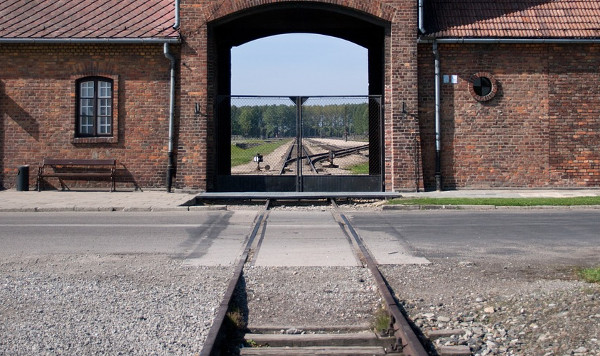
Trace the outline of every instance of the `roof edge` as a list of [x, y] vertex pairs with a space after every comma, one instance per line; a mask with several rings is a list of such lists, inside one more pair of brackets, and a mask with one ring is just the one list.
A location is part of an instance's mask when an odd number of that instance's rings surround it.
[[550, 44], [589, 44], [600, 43], [600, 38], [520, 38], [507, 37], [489, 38], [476, 38], [454, 37], [439, 38], [435, 37], [419, 37], [417, 41], [419, 43], [433, 43], [434, 41], [438, 43], [461, 44], [500, 44], [504, 43], [509, 44], [541, 44], [545, 43]]
[[182, 40], [178, 37], [174, 37], [172, 38], [0, 38], [0, 44], [162, 44], [166, 43], [173, 44], [180, 44]]

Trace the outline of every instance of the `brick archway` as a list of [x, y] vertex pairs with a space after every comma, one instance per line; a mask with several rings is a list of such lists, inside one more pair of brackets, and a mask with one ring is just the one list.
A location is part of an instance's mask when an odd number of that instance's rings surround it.
[[[419, 158], [415, 157], [414, 145], [418, 142], [416, 45], [417, 0], [374, 1], [348, 0], [306, 1], [267, 0], [256, 1], [242, 0], [225, 2], [217, 1], [183, 0], [181, 9], [183, 42], [181, 58], [181, 103], [179, 149], [178, 158], [179, 180], [183, 185], [212, 190], [216, 175], [227, 172], [227, 163], [218, 161], [217, 152], [226, 152], [229, 141], [225, 139], [228, 127], [218, 126], [214, 114], [214, 105], [217, 95], [230, 95], [231, 79], [231, 47], [260, 38], [278, 34], [303, 32], [327, 35], [350, 41], [369, 49], [369, 94], [384, 96], [385, 124], [380, 130], [385, 138], [384, 153], [386, 159], [385, 166], [380, 168], [385, 174], [385, 190], [414, 189]], [[192, 110], [196, 106], [203, 108], [201, 116]]]
[[248, 10], [255, 10], [261, 7], [277, 4], [278, 5], [283, 4], [292, 6], [301, 7], [313, 5], [332, 5], [342, 9], [350, 9], [367, 14], [385, 21], [392, 22], [396, 15], [397, 8], [378, 0], [371, 0], [367, 1], [355, 0], [351, 1], [345, 0], [297, 0], [293, 1], [267, 0], [258, 1], [254, 0], [235, 0], [225, 3], [216, 3], [212, 5], [207, 13], [206, 21], [211, 22], [238, 13], [242, 13]]

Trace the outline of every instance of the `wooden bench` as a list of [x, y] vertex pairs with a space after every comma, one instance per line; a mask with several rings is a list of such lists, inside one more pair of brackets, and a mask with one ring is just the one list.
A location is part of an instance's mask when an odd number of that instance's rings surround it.
[[115, 191], [116, 159], [64, 159], [44, 158], [41, 166], [39, 166], [37, 178], [37, 189], [41, 192], [41, 183], [44, 178], [58, 178], [63, 191], [66, 186], [62, 180], [85, 180], [110, 179], [111, 183], [111, 192]]

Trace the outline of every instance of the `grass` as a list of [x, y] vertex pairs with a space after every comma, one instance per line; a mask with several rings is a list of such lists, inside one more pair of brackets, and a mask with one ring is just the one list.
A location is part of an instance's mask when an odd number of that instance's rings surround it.
[[558, 198], [403, 198], [390, 200], [389, 204], [412, 205], [482, 205], [505, 206], [573, 206], [600, 205], [600, 197], [595, 196], [591, 197], [580, 197]]
[[600, 284], [600, 267], [596, 267], [594, 268], [585, 268], [578, 271], [578, 273], [579, 277], [589, 283], [596, 283]]
[[371, 324], [372, 327], [375, 332], [381, 335], [388, 335], [391, 325], [391, 318], [388, 312], [385, 307], [381, 306], [375, 312], [373, 320]]
[[358, 164], [352, 166], [348, 168], [352, 173], [353, 174], [358, 175], [362, 175], [369, 174], [369, 162], [366, 162]]
[[289, 142], [289, 140], [278, 140], [269, 142], [260, 140], [251, 140], [243, 142], [250, 144], [251, 148], [243, 149], [239, 147], [234, 144], [231, 145], [231, 165], [232, 167], [252, 162], [254, 157], [258, 153], [264, 156], [269, 154], [281, 146]]

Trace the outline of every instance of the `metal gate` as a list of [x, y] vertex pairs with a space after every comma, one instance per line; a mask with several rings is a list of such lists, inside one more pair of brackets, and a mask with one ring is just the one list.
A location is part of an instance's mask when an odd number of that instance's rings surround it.
[[284, 192], [288, 191], [323, 192], [383, 191], [382, 106], [381, 96], [304, 96], [290, 97], [268, 96], [220, 96], [217, 101], [217, 180], [215, 185], [217, 191], [239, 191]]

